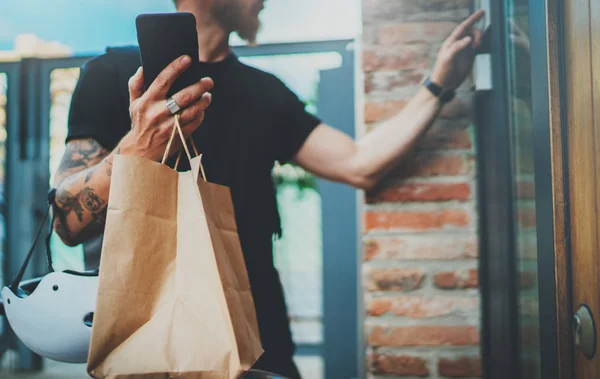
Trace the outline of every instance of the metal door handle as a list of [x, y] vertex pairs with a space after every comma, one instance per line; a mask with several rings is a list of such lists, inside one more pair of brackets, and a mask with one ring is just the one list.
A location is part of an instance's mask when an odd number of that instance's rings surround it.
[[581, 352], [586, 358], [591, 359], [594, 357], [596, 349], [596, 332], [594, 320], [591, 312], [587, 305], [580, 306], [573, 318], [573, 331], [574, 343]]

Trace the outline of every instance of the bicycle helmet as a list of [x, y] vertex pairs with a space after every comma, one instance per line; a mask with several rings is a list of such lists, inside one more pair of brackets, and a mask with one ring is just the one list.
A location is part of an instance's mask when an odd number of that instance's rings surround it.
[[4, 313], [13, 332], [29, 349], [43, 357], [53, 360], [69, 363], [85, 363], [87, 360], [98, 286], [98, 271], [82, 272], [67, 270], [59, 272], [53, 270], [49, 240], [52, 232], [52, 223], [46, 242], [46, 251], [49, 273], [44, 276], [30, 280], [22, 281], [23, 276], [49, 214], [53, 207], [53, 223], [56, 216], [56, 208], [54, 204], [55, 190], [51, 190], [48, 196], [48, 209], [39, 227], [31, 248], [20, 271], [11, 285], [4, 287], [0, 292], [0, 314]]

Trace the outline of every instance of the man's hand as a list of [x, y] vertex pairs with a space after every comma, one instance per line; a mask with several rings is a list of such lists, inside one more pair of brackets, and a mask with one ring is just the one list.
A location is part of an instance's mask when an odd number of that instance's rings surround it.
[[[191, 61], [189, 57], [184, 56], [174, 61], [159, 74], [148, 90], [144, 93], [143, 69], [139, 69], [129, 82], [130, 102], [130, 114], [132, 122], [132, 131], [119, 143], [120, 153], [126, 155], [135, 155], [154, 160], [160, 159], [164, 153], [173, 128], [173, 117], [166, 105], [166, 94], [175, 81], [189, 66]], [[204, 112], [211, 102], [211, 95], [208, 91], [213, 88], [214, 82], [209, 78], [205, 78], [189, 86], [172, 96], [181, 108], [180, 119], [184, 136], [188, 137], [199, 127], [204, 118]], [[177, 139], [174, 143], [171, 153], [175, 153], [181, 145]]]
[[444, 42], [438, 53], [435, 65], [430, 79], [435, 83], [449, 90], [454, 90], [459, 87], [471, 70], [476, 50], [480, 43], [482, 34], [480, 30], [473, 27], [484, 15], [484, 10], [479, 10], [473, 14], [466, 20], [460, 24]]

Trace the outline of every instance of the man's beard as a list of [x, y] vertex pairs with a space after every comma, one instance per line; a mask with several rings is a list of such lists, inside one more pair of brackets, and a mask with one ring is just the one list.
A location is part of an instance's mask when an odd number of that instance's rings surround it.
[[239, 36], [239, 37], [248, 42], [249, 45], [256, 45], [257, 36], [261, 26], [260, 19], [259, 21], [257, 17], [256, 21], [252, 20], [252, 23], [248, 22], [240, 27], [236, 30], [234, 30]]
[[237, 33], [239, 37], [246, 41], [251, 45], [256, 44], [256, 40], [261, 24], [257, 15], [246, 16], [242, 8], [236, 4], [236, 0], [221, 0], [216, 2], [213, 11], [215, 19], [228, 31]]

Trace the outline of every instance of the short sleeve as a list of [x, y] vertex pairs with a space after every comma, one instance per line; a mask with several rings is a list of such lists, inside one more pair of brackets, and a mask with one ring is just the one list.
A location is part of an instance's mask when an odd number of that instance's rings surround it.
[[83, 138], [91, 138], [95, 140], [108, 150], [112, 150], [127, 131], [126, 121], [121, 117], [128, 104], [124, 104], [118, 90], [116, 68], [110, 61], [108, 55], [101, 55], [88, 61], [82, 66], [79, 79], [73, 94], [69, 111], [67, 141]]
[[273, 134], [277, 135], [277, 141], [275, 141], [277, 154], [276, 159], [282, 164], [290, 162], [301, 148], [312, 131], [321, 123], [320, 119], [306, 110], [306, 105], [299, 99], [297, 95], [288, 88], [282, 83], [282, 87], [281, 91], [277, 91], [278, 95], [278, 107], [277, 111], [278, 119], [277, 132]]

